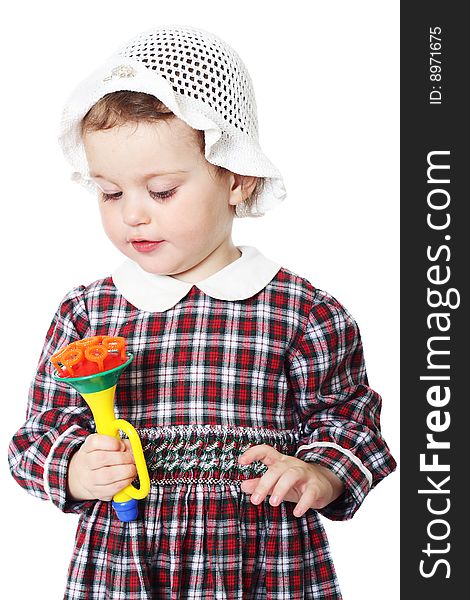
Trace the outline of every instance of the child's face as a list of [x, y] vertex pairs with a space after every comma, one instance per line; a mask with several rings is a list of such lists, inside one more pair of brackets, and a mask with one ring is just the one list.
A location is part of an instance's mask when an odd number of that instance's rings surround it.
[[91, 176], [99, 187], [99, 205], [105, 232], [116, 247], [149, 273], [175, 275], [184, 280], [195, 282], [210, 275], [239, 257], [240, 253], [233, 245], [231, 238], [234, 205], [241, 200], [240, 186], [232, 173], [217, 177], [213, 166], [208, 163], [197, 145], [193, 130], [181, 120], [173, 118], [166, 122], [130, 124], [106, 130], [86, 133], [83, 139]]

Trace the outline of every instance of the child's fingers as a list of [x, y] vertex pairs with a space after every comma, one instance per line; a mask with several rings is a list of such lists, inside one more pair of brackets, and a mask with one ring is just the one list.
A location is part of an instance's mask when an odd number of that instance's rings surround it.
[[123, 442], [126, 450], [130, 452], [133, 456], [133, 452], [130, 441], [129, 439], [122, 439], [121, 442]]
[[83, 449], [88, 452], [92, 452], [101, 450], [106, 451], [121, 451], [125, 449], [125, 445], [122, 440], [116, 437], [102, 434], [92, 434], [87, 437], [83, 446]]
[[110, 501], [116, 494], [129, 485], [132, 484], [136, 476], [136, 473], [131, 471], [128, 477], [129, 473], [123, 472], [115, 472], [110, 478], [110, 480], [107, 484], [102, 481], [95, 482], [92, 489], [93, 491], [93, 496], [99, 500]]
[[270, 503], [273, 506], [277, 506], [284, 500], [296, 502], [299, 498], [299, 493], [297, 492], [295, 487], [305, 478], [305, 474], [300, 470], [296, 468], [289, 468], [282, 473], [271, 492]]
[[131, 452], [127, 451], [107, 451], [97, 450], [87, 455], [87, 462], [91, 470], [93, 470], [120, 465], [131, 464], [135, 464], [135, 460]]
[[248, 464], [256, 460], [263, 462], [267, 467], [273, 464], [277, 461], [283, 459], [284, 455], [279, 452], [273, 447], [266, 444], [253, 446], [243, 453], [240, 456], [238, 460], [240, 464]]
[[252, 494], [251, 501], [254, 504], [259, 504], [265, 499], [267, 495], [271, 494], [279, 479], [283, 472], [283, 468], [281, 464], [286, 457], [271, 446], [265, 444], [261, 444], [250, 448], [240, 456], [238, 460], [240, 464], [248, 464], [255, 460], [259, 460], [269, 467], [262, 477], [255, 480], [247, 480], [252, 482], [243, 484], [242, 491]]
[[309, 485], [305, 490], [298, 502], [293, 511], [294, 516], [299, 517], [303, 515], [309, 508], [315, 508], [319, 509], [324, 507], [326, 504], [322, 502], [319, 497], [318, 490], [318, 486], [314, 485]]
[[94, 485], [99, 488], [117, 484], [128, 481], [132, 482], [132, 480], [137, 476], [135, 465], [126, 464], [128, 465], [117, 465], [102, 469], [94, 474]]
[[132, 478], [130, 479], [121, 481], [111, 486], [109, 493], [109, 497], [107, 499], [108, 501], [112, 500], [115, 495], [126, 487], [132, 483], [133, 479]]
[[251, 502], [254, 504], [259, 504], [265, 499], [267, 495], [271, 494], [273, 490], [278, 482], [278, 480], [282, 473], [279, 469], [270, 469], [265, 472], [261, 478], [259, 479], [257, 484], [252, 491]]
[[251, 494], [252, 494], [254, 490], [255, 490], [260, 480], [260, 478], [254, 478], [256, 479], [243, 480], [241, 484], [241, 490], [246, 493]]
[[[302, 495], [298, 490], [300, 485], [304, 482], [306, 477], [305, 472], [294, 464], [294, 466], [281, 465], [279, 468], [271, 467], [260, 479], [243, 481], [242, 490], [247, 493], [251, 493], [251, 500], [253, 504], [259, 504], [270, 494], [269, 502], [273, 506], [278, 506], [282, 501], [297, 502]], [[314, 486], [315, 490], [318, 487]]]

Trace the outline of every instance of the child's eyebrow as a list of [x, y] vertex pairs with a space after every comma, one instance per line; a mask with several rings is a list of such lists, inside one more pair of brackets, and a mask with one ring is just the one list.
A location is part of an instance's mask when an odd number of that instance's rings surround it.
[[[147, 179], [152, 177], [168, 175], [172, 174], [185, 173], [190, 172], [187, 170], [173, 170], [175, 171], [170, 171], [155, 173], [151, 173], [145, 174], [141, 176], [141, 179]], [[99, 178], [106, 179], [106, 177], [102, 175], [91, 172], [90, 171], [90, 176], [94, 178]]]

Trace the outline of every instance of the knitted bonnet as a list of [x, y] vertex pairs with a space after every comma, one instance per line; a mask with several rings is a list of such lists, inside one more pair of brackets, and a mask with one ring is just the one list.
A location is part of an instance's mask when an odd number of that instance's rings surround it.
[[254, 206], [237, 205], [237, 216], [259, 217], [283, 200], [286, 194], [281, 174], [262, 151], [258, 138], [257, 112], [252, 80], [242, 60], [229, 45], [212, 33], [189, 26], [159, 26], [137, 35], [113, 54], [96, 70], [76, 87], [66, 101], [60, 122], [59, 143], [67, 159], [73, 168], [72, 179], [94, 193], [97, 187], [90, 176], [80, 130], [80, 121], [99, 99], [112, 92], [126, 90], [151, 94], [161, 101], [179, 118], [195, 129], [204, 131], [205, 145], [205, 156], [208, 162], [238, 174], [264, 178], [264, 187]]

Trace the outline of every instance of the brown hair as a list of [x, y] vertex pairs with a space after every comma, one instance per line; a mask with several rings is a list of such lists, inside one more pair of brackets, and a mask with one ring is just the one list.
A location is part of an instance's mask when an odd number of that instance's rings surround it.
[[[176, 118], [173, 112], [156, 97], [146, 93], [123, 90], [110, 93], [105, 95], [92, 106], [80, 122], [81, 136], [88, 132], [104, 130], [130, 122], [137, 123], [141, 121], [145, 122], [166, 121]], [[255, 204], [264, 187], [264, 178], [258, 178], [254, 189], [250, 196], [236, 208], [235, 216], [245, 216]], [[204, 132], [200, 130], [194, 130], [197, 144], [203, 155], [205, 148]], [[229, 171], [223, 167], [214, 164], [216, 175], [222, 177]]]

